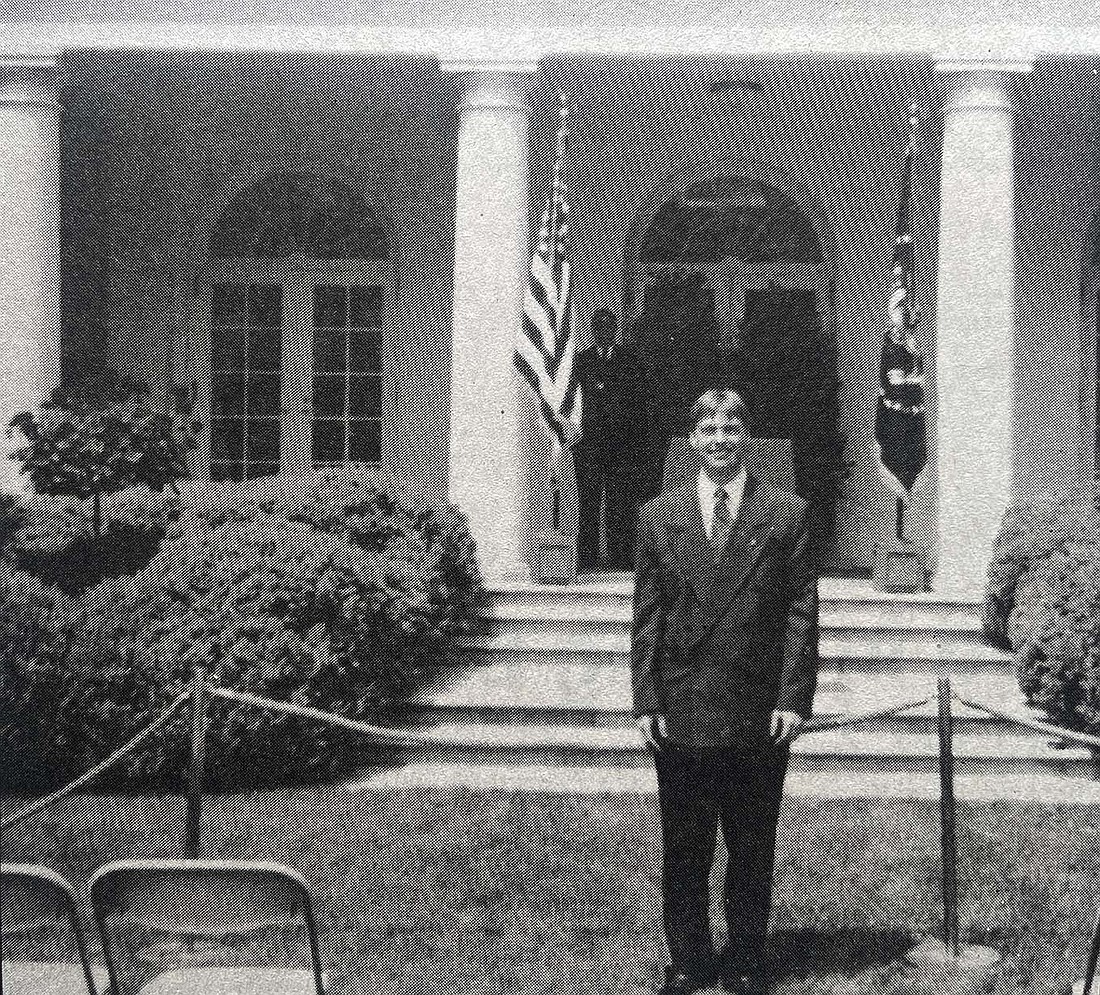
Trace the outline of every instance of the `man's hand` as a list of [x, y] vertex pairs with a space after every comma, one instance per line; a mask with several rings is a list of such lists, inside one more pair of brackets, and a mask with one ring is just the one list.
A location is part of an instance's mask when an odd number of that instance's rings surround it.
[[662, 751], [663, 743], [667, 736], [667, 723], [664, 715], [643, 715], [636, 720], [647, 746], [656, 752]]
[[772, 713], [770, 730], [772, 739], [777, 745], [791, 742], [797, 735], [799, 729], [802, 725], [804, 720], [798, 713], [777, 710]]
[[558, 425], [561, 430], [563, 437], [563, 443], [566, 448], [571, 449], [575, 447], [581, 438], [581, 432], [579, 427], [575, 422], [570, 419], [558, 419]]

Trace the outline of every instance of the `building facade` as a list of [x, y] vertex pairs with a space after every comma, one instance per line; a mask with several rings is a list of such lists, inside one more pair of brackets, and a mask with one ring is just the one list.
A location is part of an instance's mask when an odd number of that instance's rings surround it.
[[[720, 361], [749, 364], [759, 430], [795, 440], [796, 472], [840, 477], [829, 555], [833, 570], [859, 573], [893, 527], [893, 496], [880, 479], [872, 426], [909, 104], [921, 108], [914, 185], [918, 334], [928, 369], [930, 461], [914, 492], [909, 524], [931, 567], [933, 590], [954, 597], [978, 594], [1002, 512], [1010, 501], [1049, 488], [1088, 486], [1096, 477], [1100, 254], [1097, 247], [1100, 56], [1049, 27], [870, 26], [853, 12], [781, 23], [739, 7], [684, 27], [683, 14], [649, 11], [646, 30], [601, 9], [571, 27], [550, 9], [498, 17], [494, 31], [457, 22], [417, 31], [394, 25], [245, 27], [258, 13], [200, 27], [155, 26], [112, 10], [98, 22], [10, 23], [0, 69], [0, 318], [7, 377], [0, 394], [3, 418], [34, 405], [55, 381], [110, 366], [145, 380], [164, 397], [191, 397], [205, 426], [194, 475], [219, 481], [336, 467], [454, 500], [468, 516], [489, 578], [522, 577], [547, 516], [548, 439], [511, 361], [530, 253], [547, 190], [560, 93], [573, 105], [568, 173], [578, 326], [584, 338], [594, 309], [611, 308], [644, 359], [654, 421], [668, 416]], [[676, 337], [649, 336], [647, 320], [676, 300], [691, 305]]]

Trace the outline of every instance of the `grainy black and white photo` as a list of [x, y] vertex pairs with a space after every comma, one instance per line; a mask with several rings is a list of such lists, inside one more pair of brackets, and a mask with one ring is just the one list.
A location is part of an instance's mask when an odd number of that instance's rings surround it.
[[281, 0], [0, 0], [0, 992], [27, 995], [1092, 995], [1100, 984], [1100, 17], [1063, 3], [720, 3], [398, 0], [296, 6]]

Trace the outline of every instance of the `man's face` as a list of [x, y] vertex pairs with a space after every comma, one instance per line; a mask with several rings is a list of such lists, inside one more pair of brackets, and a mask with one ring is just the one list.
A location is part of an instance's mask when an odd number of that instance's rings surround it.
[[613, 344], [617, 326], [617, 322], [613, 316], [605, 314], [598, 314], [595, 318], [592, 325], [594, 341], [599, 348], [608, 348]]
[[701, 458], [705, 472], [717, 483], [724, 483], [735, 476], [741, 468], [749, 435], [746, 427], [740, 417], [724, 406], [719, 408], [713, 415], [702, 418], [696, 424], [690, 437], [691, 444]]

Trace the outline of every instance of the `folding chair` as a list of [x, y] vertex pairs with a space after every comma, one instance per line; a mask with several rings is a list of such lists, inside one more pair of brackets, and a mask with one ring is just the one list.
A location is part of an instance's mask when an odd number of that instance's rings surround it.
[[104, 951], [113, 991], [121, 995], [182, 995], [187, 992], [208, 995], [324, 995], [325, 980], [321, 970], [317, 929], [307, 884], [297, 872], [275, 863], [236, 861], [166, 860], [114, 862], [95, 872], [89, 886], [93, 910], [103, 937]]
[[0, 864], [0, 935], [3, 943], [0, 967], [0, 989], [7, 995], [91, 995], [106, 990], [107, 974], [103, 968], [91, 965], [88, 958], [86, 937], [73, 888], [55, 872], [41, 866], [16, 864]]

